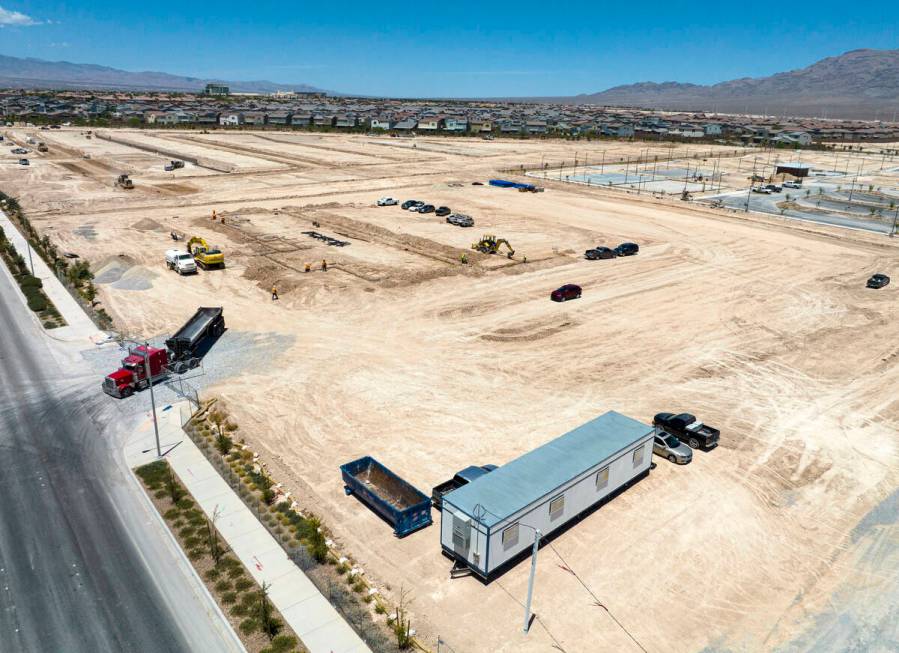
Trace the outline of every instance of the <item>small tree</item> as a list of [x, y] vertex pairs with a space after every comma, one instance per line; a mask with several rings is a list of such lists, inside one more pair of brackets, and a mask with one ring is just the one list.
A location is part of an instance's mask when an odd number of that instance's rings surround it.
[[173, 504], [177, 503], [182, 496], [181, 487], [171, 467], [168, 467], [168, 471], [166, 477], [167, 490]]
[[228, 436], [220, 432], [216, 439], [216, 448], [223, 456], [228, 454], [231, 450], [233, 446], [233, 440]]
[[392, 626], [392, 628], [397, 639], [397, 647], [401, 650], [406, 650], [413, 647], [413, 641], [411, 633], [411, 620], [407, 615], [405, 607], [405, 599], [406, 595], [405, 591], [401, 587], [400, 601], [395, 611], [395, 617]]
[[215, 524], [220, 514], [220, 509], [216, 507], [211, 521], [206, 519], [207, 537], [207, 541], [210, 555], [213, 559], [215, 566], [218, 566], [224, 554], [224, 549], [220, 543], [217, 530]]
[[282, 627], [281, 623], [274, 615], [273, 607], [268, 597], [270, 585], [266, 582], [264, 582], [258, 594], [258, 600], [256, 609], [257, 615], [261, 630], [271, 640], [279, 633]]

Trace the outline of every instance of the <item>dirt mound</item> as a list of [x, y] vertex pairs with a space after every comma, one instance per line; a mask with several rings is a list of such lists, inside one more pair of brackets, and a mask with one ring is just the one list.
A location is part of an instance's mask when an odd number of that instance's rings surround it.
[[130, 227], [140, 231], [166, 231], [166, 228], [160, 223], [150, 218], [145, 218], [134, 223]]
[[496, 329], [490, 333], [484, 334], [479, 337], [483, 340], [493, 342], [527, 342], [539, 340], [549, 337], [575, 326], [577, 322], [570, 319], [564, 319], [559, 321], [546, 321], [542, 320], [529, 322], [516, 326]]

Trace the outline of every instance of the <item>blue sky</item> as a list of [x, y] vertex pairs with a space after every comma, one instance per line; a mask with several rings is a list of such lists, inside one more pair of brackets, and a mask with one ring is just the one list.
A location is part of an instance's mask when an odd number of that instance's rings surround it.
[[805, 66], [821, 58], [857, 48], [899, 48], [899, 1], [874, 0], [855, 5], [827, 0], [805, 4], [699, 3], [659, 2], [627, 3], [581, 2], [496, 4], [464, 1], [436, 3], [310, 2], [232, 2], [132, 3], [71, 0], [67, 2], [0, 0], [0, 54], [106, 65], [129, 70], [156, 70], [178, 74], [234, 80], [265, 79], [285, 83], [307, 83], [326, 89], [359, 94], [423, 97], [572, 95], [639, 81], [676, 81], [710, 83], [743, 76], [760, 76]]

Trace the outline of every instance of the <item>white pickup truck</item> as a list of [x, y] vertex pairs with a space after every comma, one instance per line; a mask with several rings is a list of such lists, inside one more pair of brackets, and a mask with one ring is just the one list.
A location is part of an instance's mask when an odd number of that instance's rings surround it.
[[165, 260], [168, 268], [174, 270], [180, 275], [197, 273], [197, 266], [193, 256], [184, 250], [168, 250], [165, 254]]

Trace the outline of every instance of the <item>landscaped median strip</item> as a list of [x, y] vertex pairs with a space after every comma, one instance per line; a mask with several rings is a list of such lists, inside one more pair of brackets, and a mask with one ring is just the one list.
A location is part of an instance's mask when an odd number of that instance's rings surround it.
[[44, 327], [50, 329], [65, 326], [66, 323], [55, 306], [49, 299], [42, 289], [42, 281], [31, 274], [27, 262], [7, 237], [4, 231], [0, 226], [0, 255], [25, 297], [29, 308], [38, 315]]
[[269, 596], [269, 588], [265, 583], [260, 587], [249, 576], [248, 572], [238, 559], [229, 554], [228, 548], [216, 527], [216, 517], [208, 518], [185, 489], [165, 459], [140, 466], [135, 471], [152, 497], [153, 503], [184, 550], [197, 572], [205, 580], [207, 587], [228, 617], [231, 624], [240, 634], [240, 638], [249, 653], [301, 653], [306, 651], [275, 609]]
[[[186, 438], [181, 428], [180, 411], [167, 408], [157, 411], [160, 439], [164, 443], [165, 459], [208, 519], [215, 519], [215, 526], [223, 541], [259, 586], [267, 586], [270, 601], [310, 653], [368, 653], [372, 651], [328, 601], [302, 570], [289, 559], [282, 548], [253, 513], [242, 501], [190, 439]], [[153, 430], [144, 428], [135, 432], [125, 449], [126, 458], [133, 467], [138, 467], [154, 458]]]

